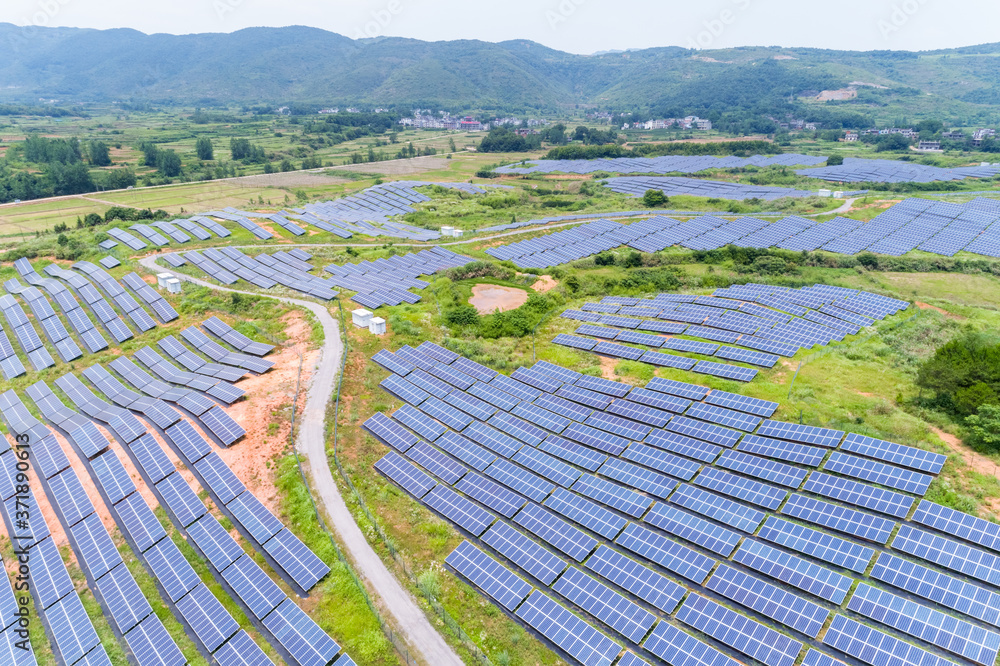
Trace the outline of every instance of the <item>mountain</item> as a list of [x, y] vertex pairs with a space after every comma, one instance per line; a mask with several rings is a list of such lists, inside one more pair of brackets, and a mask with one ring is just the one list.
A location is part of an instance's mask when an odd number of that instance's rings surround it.
[[207, 105], [306, 102], [410, 107], [416, 105], [505, 110], [562, 109], [579, 105], [621, 109], [682, 110], [744, 108], [794, 100], [799, 92], [854, 87], [858, 97], [836, 104], [847, 109], [877, 114], [941, 115], [983, 120], [996, 116], [992, 106], [1000, 102], [1000, 43], [928, 52], [873, 51], [859, 52], [799, 48], [753, 47], [708, 51], [668, 47], [581, 56], [562, 52], [525, 40], [492, 43], [470, 40], [431, 42], [400, 38], [355, 39], [309, 27], [253, 28], [228, 34], [150, 35], [127, 29], [23, 28], [0, 22], [0, 99], [10, 101], [60, 100], [64, 103], [133, 100]]

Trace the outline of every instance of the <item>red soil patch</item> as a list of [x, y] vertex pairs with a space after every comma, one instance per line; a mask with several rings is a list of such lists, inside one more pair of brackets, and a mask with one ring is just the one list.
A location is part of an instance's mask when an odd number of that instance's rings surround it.
[[472, 287], [472, 296], [469, 301], [477, 310], [481, 314], [488, 314], [498, 311], [506, 311], [518, 308], [528, 300], [528, 294], [524, 290], [488, 284], [479, 284]]
[[538, 279], [531, 287], [537, 292], [542, 293], [549, 291], [559, 285], [558, 284], [555, 279], [548, 275], [541, 275]]

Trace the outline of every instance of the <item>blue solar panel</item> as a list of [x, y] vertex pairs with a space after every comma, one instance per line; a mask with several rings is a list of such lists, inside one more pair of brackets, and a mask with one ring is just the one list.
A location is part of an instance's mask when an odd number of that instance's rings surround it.
[[705, 468], [693, 482], [697, 485], [770, 510], [776, 510], [788, 494], [786, 490], [778, 488], [717, 469], [713, 468]]
[[735, 529], [749, 533], [754, 533], [766, 516], [763, 512], [708, 492], [694, 486], [683, 483], [671, 497], [669, 501], [728, 525]]
[[733, 648], [769, 666], [792, 666], [802, 648], [802, 644], [759, 623], [745, 616], [740, 615], [711, 600], [693, 593], [687, 599], [677, 614], [678, 620], [687, 624]]
[[840, 449], [893, 464], [899, 465], [930, 474], [938, 474], [946, 461], [946, 456], [886, 441], [863, 436], [855, 433], [849, 433], [841, 445]]
[[428, 493], [422, 500], [425, 504], [477, 538], [496, 520], [496, 516], [477, 505], [444, 485], [439, 484]]
[[656, 616], [575, 567], [571, 567], [553, 584], [552, 589], [632, 642], [636, 643], [644, 637], [656, 620]]
[[412, 494], [418, 499], [422, 497], [437, 484], [431, 477], [417, 468], [394, 452], [391, 452], [375, 463], [375, 469], [384, 474], [390, 479]]
[[724, 448], [677, 433], [655, 430], [643, 441], [656, 447], [707, 463], [713, 462]]
[[769, 437], [831, 448], [836, 447], [844, 436], [844, 432], [832, 429], [768, 420], [763, 422], [757, 434], [761, 436]]
[[782, 509], [782, 513], [841, 532], [884, 545], [895, 526], [893, 521], [850, 509], [797, 494], [793, 494]]
[[506, 460], [499, 459], [483, 472], [488, 476], [517, 492], [537, 502], [544, 500], [555, 488], [555, 484]]
[[621, 651], [622, 647], [536, 589], [516, 611], [517, 616], [568, 654], [585, 666], [609, 666]]
[[683, 416], [676, 416], [664, 427], [667, 430], [710, 442], [727, 448], [732, 447], [741, 437], [740, 432]]
[[[597, 473], [658, 498], [665, 499], [673, 490], [677, 486], [677, 482], [663, 475], [633, 464], [617, 459], [608, 459]], [[663, 455], [670, 455], [660, 451], [653, 451]]]
[[574, 491], [586, 496], [627, 515], [638, 518], [644, 513], [652, 503], [651, 499], [632, 490], [618, 485], [599, 477], [584, 473], [572, 487]]
[[701, 584], [717, 562], [686, 546], [680, 544], [640, 525], [631, 522], [617, 539], [615, 543], [675, 573], [696, 583]]
[[450, 566], [503, 607], [513, 611], [527, 596], [531, 590], [530, 585], [467, 541], [463, 541], [444, 561]]
[[573, 467], [537, 449], [526, 447], [513, 456], [513, 461], [555, 483], [568, 488], [580, 477], [581, 472]]
[[489, 546], [545, 585], [549, 585], [568, 565], [566, 561], [551, 552], [509, 525], [503, 522], [496, 522], [482, 537], [482, 542]]
[[624, 518], [582, 497], [558, 487], [555, 492], [545, 501], [544, 505], [597, 534], [608, 539], [614, 539], [621, 531], [628, 522]]
[[813, 638], [818, 635], [829, 615], [829, 611], [816, 604], [773, 585], [726, 565], [721, 565], [707, 583], [706, 587], [763, 615]]
[[893, 549], [907, 553], [949, 569], [1000, 587], [1000, 557], [993, 554], [913, 527], [903, 523], [892, 543]]
[[555, 435], [550, 435], [546, 440], [538, 445], [538, 449], [589, 471], [596, 471], [608, 457], [591, 450], [576, 443]]
[[700, 400], [704, 399], [711, 389], [702, 386], [655, 377], [646, 384], [646, 389], [672, 395], [691, 400]]
[[514, 518], [514, 522], [518, 524], [578, 562], [582, 562], [597, 545], [597, 540], [537, 505], [528, 503]]
[[562, 436], [614, 456], [619, 455], [631, 442], [627, 439], [618, 435], [586, 425], [574, 423], [564, 430]]
[[805, 470], [782, 463], [733, 450], [726, 450], [716, 463], [720, 467], [795, 489], [799, 488], [807, 474]]
[[716, 525], [710, 522], [666, 504], [657, 503], [645, 517], [645, 522], [723, 556], [728, 557], [739, 542], [741, 536], [735, 532]]
[[820, 448], [801, 444], [797, 444], [753, 435], [746, 435], [736, 448], [737, 450], [804, 465], [815, 467], [821, 463], [826, 454], [825, 450]]
[[824, 465], [824, 469], [917, 495], [923, 496], [934, 478], [929, 475], [875, 461], [868, 460], [838, 451], [834, 451]]
[[823, 639], [824, 643], [873, 666], [884, 666], [888, 664], [897, 664], [911, 666], [952, 666], [951, 662], [844, 616], [838, 614], [834, 618]]
[[909, 496], [815, 471], [810, 475], [803, 489], [807, 492], [811, 492], [857, 506], [903, 519], [909, 512], [914, 500]]
[[865, 572], [875, 553], [873, 549], [800, 525], [770, 516], [758, 534], [760, 538], [779, 544], [791, 549], [862, 574]]
[[752, 539], [746, 539], [732, 560], [759, 572], [838, 605], [842, 603], [853, 583], [852, 579], [796, 556], [784, 552]]
[[621, 457], [639, 464], [645, 467], [665, 473], [685, 481], [689, 480], [701, 469], [699, 464], [672, 454], [663, 450], [640, 443], [632, 443], [627, 450], [622, 452]]
[[602, 544], [587, 561], [585, 566], [599, 575], [666, 613], [672, 613], [687, 591], [683, 586]]

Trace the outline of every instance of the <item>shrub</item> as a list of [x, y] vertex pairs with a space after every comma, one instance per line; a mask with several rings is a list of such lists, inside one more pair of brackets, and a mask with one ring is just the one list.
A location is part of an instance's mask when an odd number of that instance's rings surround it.
[[443, 314], [446, 322], [453, 326], [474, 326], [480, 324], [480, 315], [474, 306], [465, 304], [446, 309]]
[[992, 451], [1000, 450], [1000, 405], [994, 404], [983, 404], [978, 408], [977, 413], [965, 418], [966, 432], [965, 442], [970, 446], [979, 450]]
[[918, 372], [917, 383], [920, 387], [935, 391], [939, 405], [962, 416], [974, 415], [983, 404], [997, 403], [1000, 395], [1000, 341], [996, 336], [975, 332], [969, 332], [941, 346], [923, 365]]
[[669, 203], [669, 199], [662, 190], [650, 189], [644, 193], [642, 199], [644, 205], [649, 208], [654, 208], [663, 206]]

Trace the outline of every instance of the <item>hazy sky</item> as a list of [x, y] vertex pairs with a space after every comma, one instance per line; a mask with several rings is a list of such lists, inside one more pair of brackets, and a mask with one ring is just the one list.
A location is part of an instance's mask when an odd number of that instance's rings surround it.
[[308, 25], [355, 37], [390, 35], [429, 40], [477, 39], [495, 41], [523, 38], [573, 53], [672, 45], [703, 48], [719, 48], [744, 45], [773, 45], [866, 50], [881, 49], [925, 50], [977, 44], [999, 40], [1000, 4], [997, 0], [845, 0], [830, 3], [811, 0], [573, 0], [504, 0], [496, 3], [477, 0], [183, 0], [0, 0], [0, 23], [101, 28], [129, 27], [148, 33], [230, 32], [252, 26]]

